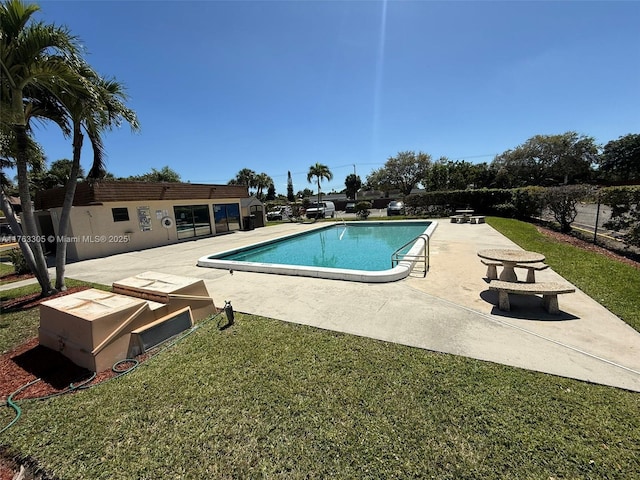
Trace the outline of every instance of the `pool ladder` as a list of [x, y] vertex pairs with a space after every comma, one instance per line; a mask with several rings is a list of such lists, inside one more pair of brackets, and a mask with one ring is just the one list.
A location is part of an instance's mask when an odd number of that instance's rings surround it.
[[[394, 252], [391, 257], [391, 266], [392, 268], [397, 265], [400, 261], [407, 260], [412, 262], [423, 261], [424, 265], [423, 277], [426, 277], [426, 274], [429, 268], [429, 253], [430, 235], [424, 233], [417, 237], [416, 237], [403, 245]], [[411, 244], [420, 240], [424, 241], [424, 254], [420, 255], [411, 255], [407, 253], [403, 254], [399, 252]]]

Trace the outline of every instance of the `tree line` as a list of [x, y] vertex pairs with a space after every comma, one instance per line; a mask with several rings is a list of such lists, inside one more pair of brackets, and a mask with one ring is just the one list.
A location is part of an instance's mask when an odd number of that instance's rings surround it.
[[[464, 160], [452, 160], [444, 156], [434, 160], [427, 152], [403, 151], [387, 159], [383, 166], [371, 172], [363, 183], [355, 174], [348, 175], [345, 179], [343, 192], [352, 199], [360, 189], [381, 191], [388, 196], [397, 192], [408, 196], [416, 187], [428, 191], [462, 190], [472, 188], [516, 188], [528, 186], [554, 186], [584, 183], [605, 185], [640, 183], [640, 134], [627, 134], [600, 147], [592, 137], [570, 131], [562, 134], [548, 135], [535, 135], [523, 143], [496, 156], [491, 162], [475, 163]], [[244, 168], [228, 183], [245, 185], [262, 200], [271, 201], [278, 197], [271, 177], [265, 173], [256, 174], [253, 170]], [[300, 190], [295, 196], [289, 171], [286, 199], [291, 202], [301, 196], [308, 197], [313, 193], [310, 189]]]
[[472, 188], [516, 188], [528, 186], [554, 186], [574, 184], [597, 184], [640, 183], [640, 134], [629, 134], [609, 142], [601, 149], [592, 138], [572, 131], [556, 135], [535, 135], [522, 144], [496, 156], [492, 162], [475, 164], [464, 160], [455, 161], [442, 157], [434, 161], [430, 155], [424, 152], [404, 151], [388, 159], [384, 166], [372, 172], [367, 178], [367, 187], [387, 192], [396, 190], [407, 196], [415, 188], [420, 187], [427, 191], [462, 190]]

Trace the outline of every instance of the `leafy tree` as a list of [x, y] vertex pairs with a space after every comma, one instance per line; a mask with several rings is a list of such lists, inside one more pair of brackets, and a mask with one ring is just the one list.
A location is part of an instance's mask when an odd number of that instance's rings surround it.
[[[49, 176], [54, 179], [56, 183], [55, 186], [63, 186], [69, 181], [73, 167], [73, 161], [66, 159], [59, 159], [61, 160], [54, 161], [49, 168], [48, 173]], [[83, 168], [79, 167], [77, 176], [79, 180], [84, 178], [85, 174]]]
[[[33, 169], [30, 178], [32, 184], [36, 190], [44, 190], [59, 187], [64, 187], [70, 177], [73, 164], [72, 160], [66, 159], [61, 159], [53, 162], [49, 168], [45, 171]], [[81, 180], [86, 176], [81, 166], [78, 172], [78, 179]]]
[[549, 187], [546, 192], [546, 204], [553, 214], [554, 218], [560, 225], [560, 230], [566, 234], [572, 230], [571, 226], [577, 215], [577, 209], [575, 205], [587, 195], [588, 189], [581, 185]]
[[382, 191], [387, 198], [391, 191], [395, 188], [391, 181], [387, 171], [384, 167], [382, 168], [373, 170], [367, 177], [366, 182], [368, 190], [377, 190]]
[[640, 187], [611, 187], [601, 190], [601, 201], [606, 204], [612, 206], [612, 211], [610, 220], [604, 224], [605, 228], [609, 228], [619, 232], [623, 232], [622, 237], [624, 241], [633, 246], [640, 247]]
[[275, 187], [273, 183], [272, 182], [269, 186], [265, 200], [267, 201], [271, 201], [275, 200], [276, 196], [276, 191]]
[[307, 176], [307, 180], [310, 184], [315, 177], [318, 189], [318, 203], [320, 203], [321, 195], [321, 182], [323, 178], [329, 181], [333, 179], [333, 175], [329, 168], [323, 164], [317, 163], [311, 166], [308, 172]]
[[299, 198], [303, 199], [311, 197], [313, 194], [313, 190], [312, 190], [308, 188], [304, 188], [306, 189], [297, 192], [298, 199]]
[[292, 178], [291, 173], [292, 172], [288, 171], [287, 188], [287, 200], [290, 202], [294, 202], [295, 200], [294, 190]]
[[558, 135], [537, 135], [531, 138], [521, 145], [512, 150], [508, 150], [495, 158], [491, 165], [491, 169], [495, 172], [497, 186], [510, 188], [525, 186], [547, 186], [588, 181], [591, 175], [592, 164], [597, 157], [598, 149], [592, 137], [580, 135], [575, 132], [568, 132]]
[[604, 179], [611, 182], [628, 181], [640, 181], [640, 134], [629, 134], [620, 137], [616, 140], [612, 140], [605, 145], [603, 151], [598, 160], [599, 165], [599, 169]]
[[375, 171], [367, 177], [367, 183], [375, 188], [388, 192], [392, 189], [398, 189], [405, 195], [409, 195], [413, 189], [424, 179], [431, 163], [431, 156], [422, 152], [405, 151], [399, 153], [394, 157], [390, 157], [382, 168]]
[[464, 190], [468, 188], [485, 188], [490, 186], [492, 180], [492, 176], [486, 163], [475, 164], [465, 161], [452, 161], [442, 156], [427, 169], [425, 178], [420, 181], [427, 191]]
[[[34, 13], [40, 9], [37, 5], [27, 5], [18, 0], [8, 0], [0, 5], [0, 62], [1, 120], [15, 140], [15, 160], [22, 211], [22, 227], [27, 238], [35, 238], [38, 234], [29, 187], [29, 164], [30, 122], [35, 110], [48, 111], [47, 117], [57, 122], [63, 129], [68, 127], [55, 92], [65, 89], [73, 93], [84, 86], [72, 65], [78, 58], [79, 46], [78, 41], [66, 28], [29, 21]], [[27, 262], [37, 279], [43, 295], [48, 295], [52, 290], [42, 246], [39, 242], [28, 242], [20, 240], [20, 247]]]
[[349, 174], [345, 180], [346, 194], [347, 198], [355, 199], [358, 192], [362, 186], [362, 182], [359, 176], [355, 174]]
[[427, 191], [444, 191], [449, 189], [449, 174], [451, 161], [446, 157], [441, 157], [431, 164], [427, 170], [425, 176], [421, 181], [421, 182]]
[[127, 177], [125, 180], [135, 181], [150, 182], [181, 182], [181, 178], [180, 174], [175, 171], [168, 166], [164, 166], [159, 170], [152, 168], [150, 172], [140, 175]]

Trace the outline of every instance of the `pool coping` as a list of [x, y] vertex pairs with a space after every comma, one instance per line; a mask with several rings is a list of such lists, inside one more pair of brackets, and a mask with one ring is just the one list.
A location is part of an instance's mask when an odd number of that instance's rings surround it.
[[[224, 251], [200, 257], [197, 262], [197, 266], [201, 267], [221, 269], [232, 271], [241, 271], [296, 276], [369, 283], [383, 283], [394, 282], [406, 278], [411, 272], [417, 262], [416, 258], [422, 249], [422, 245], [418, 240], [406, 254], [407, 259], [400, 260], [396, 266], [386, 270], [374, 271], [321, 267], [316, 267], [289, 265], [258, 262], [249, 262], [233, 260], [212, 259], [211, 256], [232, 254], [247, 248], [258, 247], [300, 235], [299, 232], [252, 244], [248, 246]], [[429, 240], [438, 225], [437, 221], [429, 220], [430, 223], [422, 234], [417, 237], [426, 236]], [[345, 225], [354, 224], [360, 225], [367, 224], [392, 223], [392, 221], [360, 221], [356, 222], [344, 222]], [[404, 223], [424, 223], [426, 220], [403, 220]], [[334, 227], [336, 224], [326, 225], [320, 224], [317, 229]]]

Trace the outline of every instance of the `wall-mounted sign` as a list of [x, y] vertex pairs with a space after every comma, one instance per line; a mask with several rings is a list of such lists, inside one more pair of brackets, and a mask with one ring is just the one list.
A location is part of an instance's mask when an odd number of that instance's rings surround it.
[[152, 231], [151, 215], [149, 207], [137, 207], [138, 219], [141, 232], [142, 231]]

